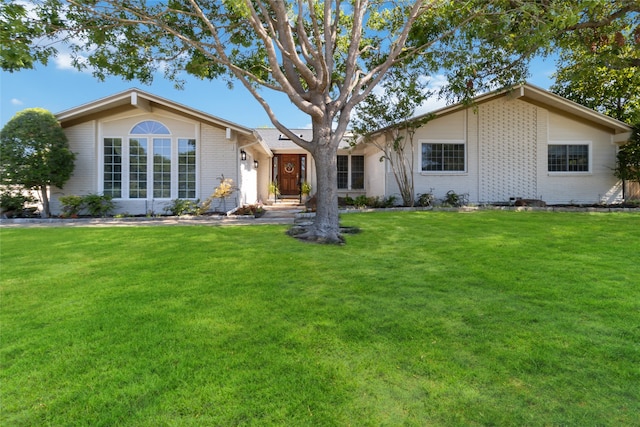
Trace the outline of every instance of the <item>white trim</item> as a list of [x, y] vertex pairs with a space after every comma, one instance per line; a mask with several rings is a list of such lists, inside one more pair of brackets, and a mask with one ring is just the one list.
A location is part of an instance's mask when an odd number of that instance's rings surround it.
[[[564, 141], [560, 140], [547, 141], [546, 165], [546, 171], [548, 176], [558, 177], [575, 176], [585, 176], [593, 174], [593, 145], [592, 141], [582, 140], [568, 140]], [[548, 148], [551, 145], [561, 145], [565, 146], [572, 145], [588, 145], [588, 171], [549, 171]]]
[[[104, 194], [104, 139], [120, 139], [122, 144], [121, 165], [121, 197], [113, 199], [117, 201], [131, 201], [150, 200], [167, 201], [178, 198], [179, 183], [178, 178], [179, 162], [178, 143], [179, 139], [194, 139], [196, 143], [196, 195], [195, 199], [199, 198], [201, 183], [200, 175], [201, 141], [199, 134], [199, 124], [196, 124], [194, 129], [196, 133], [193, 137], [187, 136], [163, 135], [136, 135], [128, 134], [124, 136], [106, 136], [102, 134], [101, 123], [98, 135], [98, 152], [97, 183], [98, 193]], [[153, 196], [154, 187], [153, 160], [154, 142], [157, 139], [169, 140], [171, 153], [171, 183], [170, 198], [157, 198]], [[130, 139], [144, 139], [147, 143], [147, 197], [130, 198]]]
[[[349, 152], [348, 154], [338, 154], [336, 157], [344, 156], [348, 158], [347, 165], [347, 188], [338, 188], [338, 191], [365, 191], [366, 187], [366, 172], [365, 168], [366, 162], [366, 156], [363, 154], [353, 154]], [[363, 188], [352, 188], [352, 175], [353, 171], [352, 164], [352, 156], [358, 156], [363, 158]], [[307, 162], [307, 169], [308, 167], [308, 160]], [[304, 172], [308, 174], [307, 170]]]

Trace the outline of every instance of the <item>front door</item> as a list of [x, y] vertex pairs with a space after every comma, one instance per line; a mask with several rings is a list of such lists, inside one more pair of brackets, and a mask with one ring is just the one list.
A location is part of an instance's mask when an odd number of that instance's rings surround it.
[[298, 195], [300, 194], [300, 186], [301, 180], [305, 179], [304, 175], [304, 171], [301, 166], [304, 160], [300, 160], [306, 156], [295, 154], [280, 154], [274, 160], [274, 173], [278, 186], [281, 195], [285, 196]]

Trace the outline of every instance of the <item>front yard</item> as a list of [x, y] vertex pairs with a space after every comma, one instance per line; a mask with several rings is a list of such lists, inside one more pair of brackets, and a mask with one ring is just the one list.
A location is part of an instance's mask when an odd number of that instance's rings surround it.
[[637, 425], [640, 398], [640, 215], [632, 213], [479, 212], [386, 212], [343, 215], [344, 225], [361, 227], [362, 233], [348, 236], [344, 247], [304, 244], [284, 235], [285, 226], [225, 227], [141, 227], [0, 229], [1, 272], [0, 317], [0, 424], [15, 426], [50, 425], [200, 426], [205, 425], [534, 425]]

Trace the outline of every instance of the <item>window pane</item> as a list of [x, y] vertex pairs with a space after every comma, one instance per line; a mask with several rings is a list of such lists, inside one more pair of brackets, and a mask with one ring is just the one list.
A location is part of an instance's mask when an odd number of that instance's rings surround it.
[[342, 156], [337, 156], [337, 183], [339, 189], [348, 189], [348, 156], [344, 156], [340, 155]]
[[147, 138], [131, 138], [129, 141], [130, 146], [129, 148], [130, 174], [129, 197], [132, 198], [147, 198]]
[[464, 144], [443, 144], [443, 170], [448, 171], [464, 171]]
[[162, 135], [169, 135], [170, 133], [168, 129], [164, 125], [159, 122], [155, 121], [143, 121], [134, 126], [130, 133], [133, 135], [149, 135], [153, 134]]
[[566, 163], [566, 146], [562, 145], [548, 145], [548, 171], [552, 172], [557, 171], [565, 171]]
[[114, 198], [118, 198], [122, 197], [122, 181], [120, 172], [122, 163], [122, 140], [119, 138], [104, 138], [103, 186], [104, 190], [103, 193]]
[[577, 171], [581, 172], [588, 171], [588, 145], [567, 145], [568, 171]]
[[589, 146], [584, 144], [576, 145], [554, 145], [548, 145], [548, 172], [589, 172]]
[[153, 167], [154, 171], [153, 192], [153, 198], [171, 198], [171, 139], [157, 138], [153, 140]]
[[364, 156], [355, 155], [351, 157], [351, 189], [364, 189]]
[[422, 171], [465, 171], [465, 144], [427, 143], [422, 144], [422, 145]]
[[195, 139], [178, 139], [178, 198], [196, 198], [196, 184], [195, 180], [196, 170], [196, 143]]
[[422, 144], [422, 171], [433, 171], [442, 170], [442, 161], [440, 155], [442, 148], [442, 144]]

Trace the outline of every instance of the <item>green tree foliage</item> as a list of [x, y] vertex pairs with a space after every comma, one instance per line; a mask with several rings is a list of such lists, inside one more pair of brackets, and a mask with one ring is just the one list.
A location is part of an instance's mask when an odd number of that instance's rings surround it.
[[[460, 2], [458, 12], [463, 17], [471, 16], [480, 6], [489, 11], [446, 40], [441, 53], [442, 64], [450, 84], [443, 89], [443, 94], [457, 100], [468, 100], [479, 91], [494, 89], [525, 80], [528, 75], [528, 64], [533, 57], [556, 54], [560, 49], [569, 52], [586, 48], [594, 55], [592, 64], [611, 69], [638, 69], [640, 65], [640, 3], [636, 0], [553, 0], [535, 1], [513, 0], [495, 0], [484, 2]], [[413, 33], [410, 42], [421, 44], [428, 35], [421, 30]]]
[[[337, 149], [347, 129], [353, 108], [368, 95], [383, 78], [388, 69], [400, 62], [413, 58], [456, 30], [463, 20], [448, 21], [456, 4], [439, 0], [362, 0], [314, 2], [265, 0], [261, 1], [237, 0], [171, 0], [164, 2], [106, 0], [98, 2], [90, 0], [40, 0], [34, 10], [37, 19], [25, 17], [29, 24], [42, 31], [36, 35], [20, 28], [8, 38], [17, 39], [22, 35], [20, 43], [38, 54], [44, 40], [63, 40], [75, 55], [75, 66], [90, 68], [98, 78], [115, 75], [150, 83], [157, 71], [162, 70], [167, 78], [181, 84], [181, 73], [186, 72], [204, 79], [225, 78], [231, 84], [241, 83], [263, 107], [275, 127], [297, 144], [311, 153], [316, 163], [318, 207], [314, 225], [306, 236], [312, 240], [341, 243], [337, 201]], [[309, 115], [313, 129], [313, 139], [305, 141], [281, 123], [259, 88], [284, 93], [297, 108]], [[405, 49], [407, 38], [417, 19], [428, 15], [422, 25], [431, 25], [430, 37], [421, 45], [414, 44], [411, 50]], [[53, 9], [66, 20], [56, 28], [51, 17]]]
[[614, 172], [616, 177], [623, 180], [640, 182], [640, 123], [634, 126], [632, 138], [624, 145], [620, 149], [617, 155], [617, 164]]
[[578, 22], [570, 25], [556, 37], [557, 45], [561, 48], [576, 52], [588, 52], [598, 58], [600, 65], [612, 69], [640, 68], [640, 3], [636, 0], [595, 1], [591, 0], [583, 0], [577, 3], [581, 6]]
[[[297, 144], [311, 153], [316, 163], [318, 208], [314, 225], [306, 237], [329, 242], [340, 242], [338, 217], [336, 155], [355, 106], [367, 97], [382, 80], [389, 69], [403, 63], [421, 64], [424, 74], [446, 69], [450, 80], [447, 94], [469, 99], [478, 91], [523, 81], [526, 71], [526, 61], [536, 54], [548, 52], [569, 32], [575, 32], [584, 26], [603, 27], [596, 9], [605, 8], [601, 16], [613, 20], [636, 15], [640, 8], [635, 0], [610, 2], [603, 0], [471, 0], [462, 2], [446, 0], [329, 0], [324, 2], [264, 0], [171, 0], [159, 2], [140, 0], [32, 0], [33, 10], [3, 7], [1, 31], [3, 68], [11, 70], [28, 67], [57, 53], [50, 42], [63, 40], [75, 55], [75, 66], [90, 69], [99, 78], [115, 75], [150, 83], [158, 70], [181, 86], [181, 73], [186, 72], [204, 79], [225, 78], [231, 84], [239, 83], [250, 91], [267, 113], [275, 127]], [[281, 123], [260, 88], [285, 94], [294, 106], [310, 116], [314, 138], [305, 141]], [[609, 13], [605, 5], [620, 5], [621, 10]]]
[[555, 80], [551, 90], [565, 97], [595, 110], [630, 124], [640, 123], [640, 73], [637, 69], [640, 65], [640, 2], [617, 1], [615, 2], [600, 2], [585, 11], [582, 20], [571, 26], [572, 30], [562, 34], [558, 43], [561, 48]]
[[637, 68], [632, 67], [620, 68], [610, 68], [604, 65], [598, 56], [583, 48], [579, 48], [575, 50], [566, 50], [561, 53], [558, 63], [559, 67], [554, 76], [556, 82], [551, 86], [552, 91], [566, 98], [614, 118], [632, 124], [640, 122], [640, 73]]
[[58, 15], [59, 7], [55, 4], [34, 4], [34, 9], [31, 15], [25, 4], [9, 1], [0, 3], [0, 64], [3, 70], [14, 72], [21, 69], [32, 69], [37, 61], [46, 64], [49, 58], [57, 52], [56, 48], [47, 42], [43, 42], [48, 36], [54, 34], [64, 25]]
[[0, 132], [0, 185], [18, 185], [28, 189], [38, 190], [41, 196], [43, 206], [42, 217], [50, 217], [48, 190], [50, 186], [62, 188], [73, 172], [75, 155], [70, 150], [66, 136], [54, 115], [43, 109], [36, 108], [24, 110], [16, 114], [3, 128]]

